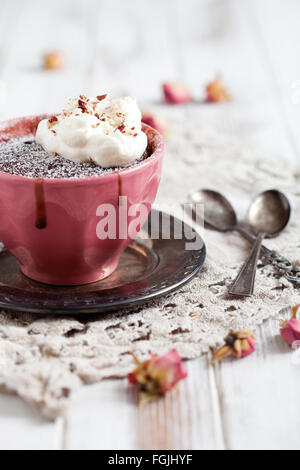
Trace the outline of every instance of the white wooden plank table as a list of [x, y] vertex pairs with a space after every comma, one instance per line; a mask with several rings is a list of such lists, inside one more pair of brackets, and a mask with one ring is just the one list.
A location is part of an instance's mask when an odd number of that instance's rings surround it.
[[[235, 135], [269, 155], [292, 159], [299, 159], [300, 137], [298, 132], [300, 112], [300, 84], [300, 32], [299, 28], [300, 4], [298, 0], [225, 0], [139, 0], [123, 1], [71, 0], [44, 2], [37, 0], [0, 0], [0, 79], [7, 83], [7, 104], [0, 108], [0, 118], [57, 110], [66, 98], [84, 92], [91, 94], [107, 91], [111, 93], [127, 93], [137, 96], [140, 103], [156, 103], [159, 99], [161, 82], [170, 79], [182, 79], [189, 85], [197, 98], [201, 98], [204, 84], [220, 72], [231, 90], [232, 102], [225, 107], [219, 106], [195, 105], [172, 109], [177, 114], [192, 120], [196, 116], [221, 130]], [[80, 390], [73, 396], [67, 416], [52, 423], [43, 420], [31, 408], [16, 397], [0, 395], [0, 449], [300, 449], [300, 380], [299, 367], [292, 364], [289, 350], [278, 337], [278, 323], [270, 321], [259, 329], [259, 342], [257, 352], [245, 361], [226, 361], [213, 367], [209, 366], [209, 358], [205, 356], [188, 363], [189, 378], [163, 400], [139, 410], [136, 405], [136, 393], [125, 380], [107, 381]], [[53, 73], [40, 70], [40, 59], [44, 51], [60, 49], [67, 58], [67, 68]]]

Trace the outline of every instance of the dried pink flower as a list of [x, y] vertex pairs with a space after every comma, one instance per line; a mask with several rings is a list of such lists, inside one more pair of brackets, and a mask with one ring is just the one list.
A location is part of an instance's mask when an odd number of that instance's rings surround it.
[[169, 82], [163, 84], [163, 89], [165, 100], [168, 104], [180, 104], [185, 103], [191, 101], [191, 96], [189, 91], [185, 84], [184, 84], [180, 82]]
[[168, 128], [168, 125], [167, 120], [155, 114], [153, 114], [149, 112], [144, 112], [142, 116], [142, 122], [150, 126], [155, 129], [162, 134], [165, 135]]
[[281, 327], [280, 334], [282, 338], [287, 344], [292, 345], [295, 341], [300, 340], [300, 320], [297, 320], [297, 313], [299, 309], [300, 305], [295, 305], [297, 306], [292, 307], [292, 316], [290, 320], [289, 321], [285, 321], [281, 323]]
[[229, 96], [226, 89], [225, 88], [220, 80], [221, 79], [217, 79], [207, 85], [206, 88], [206, 101], [212, 103], [222, 102], [227, 101], [229, 100]]
[[47, 53], [44, 57], [44, 61], [43, 65], [45, 69], [52, 70], [59, 69], [63, 68], [65, 62], [62, 53], [58, 51], [54, 51], [54, 52]]
[[254, 352], [256, 347], [256, 341], [254, 335], [248, 330], [243, 330], [237, 332], [231, 331], [225, 339], [225, 345], [216, 351], [213, 357], [212, 362], [213, 363], [229, 355], [232, 355], [239, 359], [247, 356]]
[[151, 353], [151, 359], [141, 362], [132, 354], [137, 367], [132, 373], [128, 374], [129, 383], [139, 385], [140, 397], [140, 404], [142, 405], [154, 400], [163, 395], [170, 390], [181, 380], [187, 376], [187, 372], [183, 364], [182, 359], [176, 350], [174, 349], [162, 356], [152, 355]]

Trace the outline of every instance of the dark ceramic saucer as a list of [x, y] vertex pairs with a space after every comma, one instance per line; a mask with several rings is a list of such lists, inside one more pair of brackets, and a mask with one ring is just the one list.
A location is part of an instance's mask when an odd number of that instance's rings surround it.
[[[148, 227], [144, 226], [145, 239], [137, 240], [131, 243], [122, 255], [117, 270], [107, 278], [92, 284], [82, 286], [62, 287], [50, 286], [33, 281], [21, 274], [16, 259], [7, 251], [3, 251], [0, 257], [0, 308], [44, 314], [52, 313], [61, 314], [76, 314], [105, 312], [135, 305], [166, 294], [177, 289], [195, 276], [204, 264], [206, 251], [204, 243], [198, 234], [187, 224], [183, 224], [183, 239], [176, 239], [176, 227], [180, 227], [182, 223], [179, 219], [170, 217], [170, 237], [168, 237], [168, 216], [164, 213], [152, 210], [153, 217], [149, 219]], [[185, 250], [186, 242], [197, 241], [197, 250]]]

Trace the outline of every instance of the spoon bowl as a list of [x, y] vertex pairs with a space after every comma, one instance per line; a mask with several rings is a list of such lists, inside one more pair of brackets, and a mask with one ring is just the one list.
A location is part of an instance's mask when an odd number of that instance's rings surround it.
[[234, 230], [238, 223], [236, 214], [230, 202], [221, 194], [215, 191], [207, 189], [203, 189], [192, 193], [189, 196], [189, 201], [194, 205], [199, 204], [204, 205], [204, 221], [206, 226], [222, 232]]
[[289, 201], [284, 194], [276, 190], [271, 190], [261, 193], [253, 202], [248, 213], [248, 224], [256, 235], [263, 232], [267, 238], [271, 238], [277, 236], [288, 224], [290, 217], [291, 209]]

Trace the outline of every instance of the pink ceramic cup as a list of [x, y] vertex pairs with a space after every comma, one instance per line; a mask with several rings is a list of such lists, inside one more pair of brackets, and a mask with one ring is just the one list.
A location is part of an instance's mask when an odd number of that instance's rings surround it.
[[[142, 162], [123, 170], [94, 177], [57, 179], [36, 179], [0, 172], [0, 239], [8, 249], [18, 260], [21, 271], [30, 278], [40, 282], [56, 285], [76, 285], [94, 282], [110, 275], [117, 267], [120, 255], [136, 234], [147, 217], [157, 193], [161, 174], [164, 143], [159, 133], [147, 125], [142, 126], [148, 138], [148, 149], [152, 154]], [[102, 204], [111, 204], [118, 212], [119, 206], [119, 196], [127, 196], [127, 215], [133, 205], [142, 203], [146, 210], [140, 224], [124, 238], [117, 233], [115, 239], [99, 239], [97, 229], [100, 219], [97, 210]], [[35, 134], [37, 125], [44, 116], [25, 117], [0, 123], [0, 143], [11, 138]], [[134, 219], [127, 216], [127, 226]]]

